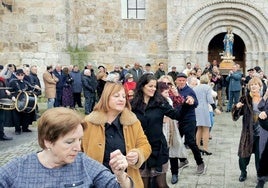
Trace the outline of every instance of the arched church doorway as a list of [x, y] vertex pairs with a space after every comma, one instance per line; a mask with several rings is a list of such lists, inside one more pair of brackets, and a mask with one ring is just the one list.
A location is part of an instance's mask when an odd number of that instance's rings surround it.
[[[210, 41], [208, 48], [208, 62], [212, 62], [215, 58], [216, 61], [220, 63], [222, 61], [220, 53], [222, 53], [224, 48], [223, 40], [226, 33], [221, 33], [217, 35]], [[234, 62], [239, 64], [241, 68], [241, 69], [245, 74], [245, 58], [246, 60], [245, 54], [246, 50], [245, 45], [243, 41], [238, 35], [234, 34], [233, 57], [234, 55], [235, 57]]]

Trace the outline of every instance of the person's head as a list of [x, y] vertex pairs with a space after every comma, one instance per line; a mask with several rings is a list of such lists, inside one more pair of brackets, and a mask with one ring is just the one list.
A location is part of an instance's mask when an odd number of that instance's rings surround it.
[[145, 66], [145, 70], [148, 72], [151, 71], [151, 64], [147, 63]]
[[258, 77], [254, 77], [250, 79], [248, 83], [248, 88], [250, 91], [251, 92], [259, 92], [262, 86], [262, 82], [260, 78]]
[[106, 72], [106, 70], [104, 66], [103, 65], [99, 65], [101, 66], [98, 66], [98, 72]]
[[52, 72], [53, 70], [53, 66], [52, 65], [48, 65], [50, 66], [46, 66], [48, 67], [46, 68], [48, 72]]
[[235, 72], [239, 69], [238, 68], [237, 64], [236, 64], [232, 66], [232, 71]]
[[24, 69], [17, 69], [16, 74], [17, 79], [19, 80], [23, 80], [23, 79], [25, 75], [24, 71], [22, 70]]
[[164, 63], [162, 62], [159, 63], [159, 68], [160, 70], [164, 70]]
[[8, 64], [8, 70], [13, 73], [17, 71], [17, 69], [15, 65], [13, 64]]
[[45, 111], [38, 120], [37, 125], [38, 123], [38, 142], [41, 148], [50, 153], [56, 163], [58, 163], [62, 165], [70, 163], [74, 161], [77, 154], [81, 149], [81, 140], [83, 136], [83, 130], [85, 129], [86, 125], [81, 116], [74, 110], [62, 107], [58, 107], [56, 108], [52, 108]]
[[247, 70], [249, 76], [252, 77], [253, 73], [254, 73], [254, 69], [252, 68], [251, 68]]
[[89, 69], [85, 69], [84, 71], [84, 75], [87, 76], [91, 76], [91, 70]]
[[72, 71], [77, 72], [79, 71], [79, 69], [78, 65], [73, 65]]
[[169, 97], [169, 87], [165, 82], [161, 82], [160, 80], [160, 82], [158, 81], [157, 85], [159, 86], [157, 87], [159, 92], [160, 94], [161, 92], [161, 95], [165, 98]]
[[163, 82], [170, 86], [175, 86], [173, 79], [170, 75], [162, 75], [158, 80], [158, 82]]
[[67, 75], [68, 73], [69, 75], [69, 68], [68, 67], [64, 67], [62, 70], [63, 74]]
[[36, 75], [37, 73], [37, 66], [36, 65], [32, 65], [30, 69], [30, 71], [31, 73]]
[[153, 97], [157, 88], [157, 80], [154, 75], [150, 74], [146, 74], [142, 75], [137, 83], [135, 93], [135, 95], [134, 100], [137, 94], [138, 97], [139, 95], [142, 96], [143, 99], [144, 96], [149, 97]]
[[187, 62], [186, 64], [186, 68], [191, 69], [191, 62]]
[[119, 82], [120, 78], [120, 77], [119, 73], [115, 72], [110, 72], [112, 73], [109, 73], [106, 79], [107, 81], [114, 82]]
[[101, 96], [97, 104], [95, 105], [94, 110], [99, 111], [109, 112], [108, 111], [122, 112], [124, 108], [132, 109], [131, 108], [130, 103], [128, 102], [126, 93], [124, 87], [121, 83], [110, 82], [106, 82]]
[[125, 64], [125, 69], [128, 70], [132, 67], [128, 64], [126, 66]]
[[258, 74], [261, 70], [262, 69], [258, 66], [255, 66], [254, 69]]
[[212, 66], [218, 66], [218, 64], [217, 60], [213, 60], [212, 62]]
[[23, 71], [25, 75], [29, 76], [30, 74], [30, 68], [28, 67], [23, 67]]
[[194, 69], [189, 72], [189, 76], [196, 76], [196, 71]]
[[198, 81], [197, 77], [193, 76], [191, 76], [187, 78], [187, 82], [190, 88], [191, 87], [192, 88], [198, 85]]
[[55, 70], [58, 72], [61, 72], [62, 68], [62, 66], [58, 64], [55, 66]]
[[137, 70], [140, 69], [140, 63], [137, 62], [135, 63], [133, 68]]
[[172, 72], [176, 72], [176, 67], [174, 66], [172, 66], [171, 70]]
[[120, 72], [120, 66], [119, 65], [115, 65], [114, 68], [115, 73], [116, 72]]
[[201, 77], [202, 73], [202, 69], [200, 68], [199, 67], [196, 71], [196, 75], [198, 78]]
[[85, 68], [90, 70], [94, 68], [93, 67], [91, 63], [88, 63]]
[[210, 80], [208, 74], [205, 74], [201, 76], [200, 79], [200, 83], [203, 84], [208, 84]]
[[130, 82], [134, 81], [133, 76], [131, 73], [127, 73], [125, 76], [125, 80], [128, 82]]
[[181, 89], [185, 87], [187, 83], [187, 76], [183, 73], [179, 73], [177, 76], [176, 80], [175, 81], [176, 84], [179, 89]]

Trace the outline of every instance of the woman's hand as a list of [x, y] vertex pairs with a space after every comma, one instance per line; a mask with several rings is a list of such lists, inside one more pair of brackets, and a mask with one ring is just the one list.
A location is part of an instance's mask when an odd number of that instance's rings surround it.
[[126, 156], [126, 159], [129, 165], [130, 165], [134, 166], [138, 161], [138, 157], [139, 157], [137, 152], [133, 151], [129, 152]]
[[241, 108], [244, 104], [240, 102], [239, 101], [236, 105], [237, 108]]
[[128, 163], [125, 156], [121, 153], [121, 151], [117, 149], [117, 150], [113, 151], [115, 152], [110, 153], [110, 159], [109, 164], [111, 168], [117, 179], [117, 181], [120, 185], [120, 187], [124, 188], [128, 188], [133, 187], [133, 182], [129, 177], [125, 171], [128, 166]]
[[110, 159], [109, 164], [112, 170], [116, 176], [120, 176], [120, 175], [124, 174], [125, 169], [128, 167], [128, 163], [125, 156], [121, 153], [121, 151], [117, 149], [118, 150], [116, 150], [111, 153], [110, 154]]
[[263, 111], [259, 114], [259, 118], [263, 120], [267, 118], [267, 115], [265, 111]]

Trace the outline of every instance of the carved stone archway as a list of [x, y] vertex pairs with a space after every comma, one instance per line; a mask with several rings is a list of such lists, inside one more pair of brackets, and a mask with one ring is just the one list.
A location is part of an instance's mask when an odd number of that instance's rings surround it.
[[246, 53], [246, 66], [251, 67], [257, 65], [262, 66], [266, 71], [266, 65], [268, 62], [267, 56], [268, 42], [267, 30], [268, 20], [261, 10], [250, 4], [243, 1], [215, 1], [202, 6], [198, 8], [186, 19], [178, 27], [168, 31], [174, 33], [167, 36], [174, 37], [173, 39], [168, 39], [169, 51], [169, 61], [170, 65], [184, 65], [186, 61], [191, 61], [203, 65], [207, 63], [208, 47], [209, 43], [214, 36], [220, 33], [225, 32], [227, 27], [230, 26], [233, 28], [233, 33], [239, 36], [244, 42], [247, 50]]

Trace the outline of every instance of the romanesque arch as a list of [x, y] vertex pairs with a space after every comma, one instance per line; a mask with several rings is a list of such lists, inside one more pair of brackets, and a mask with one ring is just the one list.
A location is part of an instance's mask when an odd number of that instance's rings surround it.
[[176, 51], [191, 51], [191, 53], [207, 54], [208, 46], [209, 43], [214, 36], [218, 34], [226, 31], [227, 26], [231, 26], [233, 28], [233, 32], [241, 37], [246, 46], [248, 59], [247, 61], [252, 61], [248, 64], [258, 63], [258, 60], [264, 60], [268, 54], [264, 55], [262, 54], [268, 50], [268, 38], [267, 34], [268, 16], [263, 14], [258, 7], [254, 6], [244, 1], [232, 1], [215, 1], [207, 4], [200, 7], [187, 18], [178, 28], [176, 32], [176, 38], [170, 48]]

